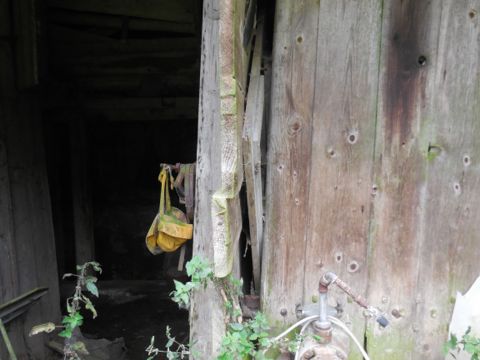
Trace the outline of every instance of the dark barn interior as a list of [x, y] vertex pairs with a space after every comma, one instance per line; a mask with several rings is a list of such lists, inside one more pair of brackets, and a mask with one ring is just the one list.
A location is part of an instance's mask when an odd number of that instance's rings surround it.
[[[104, 269], [99, 285], [100, 290], [99, 317], [84, 326], [85, 335], [110, 339], [124, 337], [130, 358], [141, 358], [152, 334], [163, 340], [158, 331], [169, 325], [181, 336], [188, 338], [187, 312], [179, 310], [167, 297], [172, 288], [172, 278], [181, 277], [182, 273], [177, 270], [178, 252], [152, 256], [144, 245], [145, 234], [158, 208], [159, 198], [158, 172], [160, 163], [195, 163], [196, 148], [201, 10], [201, 2], [192, 0], [179, 2], [165, 2], [155, 5], [122, 9], [118, 2], [111, 6], [90, 2], [50, 1], [46, 10], [48, 42], [48, 72], [46, 78], [48, 105], [43, 114], [47, 148], [47, 160], [57, 251], [59, 274], [74, 271], [75, 264], [95, 258]], [[68, 296], [69, 286], [60, 288], [62, 297]]]
[[[39, 206], [51, 211], [50, 219], [55, 240], [56, 256], [44, 257], [50, 267], [56, 263], [61, 303], [71, 294], [73, 282], [62, 279], [62, 274], [74, 272], [76, 265], [94, 259], [102, 264], [103, 272], [99, 281], [100, 297], [97, 302], [98, 317], [95, 321], [87, 320], [83, 330], [85, 337], [113, 339], [123, 337], [131, 359], [143, 358], [151, 337], [155, 335], [160, 343], [164, 342], [166, 324], [182, 340], [188, 339], [188, 314], [168, 299], [173, 285], [172, 278], [185, 278], [184, 271], [178, 271], [179, 251], [152, 256], [145, 247], [145, 235], [158, 210], [160, 185], [157, 179], [161, 163], [194, 163], [196, 158], [197, 117], [200, 61], [201, 0], [161, 1], [139, 1], [47, 0], [21, 5], [14, 2], [0, 1], [10, 26], [2, 38], [2, 75], [12, 76], [11, 87], [16, 89], [13, 100], [8, 100], [11, 90], [2, 84], [2, 115], [7, 114], [9, 103], [11, 119], [4, 117], [1, 129], [2, 145], [8, 149], [11, 187], [15, 157], [13, 153], [18, 151], [20, 138], [27, 133], [23, 140], [37, 145], [23, 151], [39, 153], [28, 161], [43, 169], [36, 172], [32, 165], [27, 171], [40, 177], [44, 201]], [[40, 310], [26, 318], [31, 324], [49, 321], [48, 313]], [[15, 295], [43, 282], [39, 279], [21, 284]], [[15, 345], [36, 340], [11, 337]], [[16, 118], [23, 112], [24, 124], [22, 128]], [[12, 296], [4, 291], [2, 283], [2, 300]], [[11, 274], [11, 281], [22, 276], [20, 269], [18, 274]], [[55, 289], [50, 289], [50, 300], [55, 300]], [[186, 251], [188, 260], [192, 250], [189, 243]], [[28, 51], [33, 41], [36, 45], [35, 51]], [[49, 307], [47, 299], [42, 299], [42, 306]], [[47, 264], [37, 264], [36, 271]], [[13, 193], [11, 203], [17, 202]], [[31, 61], [26, 67], [21, 62]]]

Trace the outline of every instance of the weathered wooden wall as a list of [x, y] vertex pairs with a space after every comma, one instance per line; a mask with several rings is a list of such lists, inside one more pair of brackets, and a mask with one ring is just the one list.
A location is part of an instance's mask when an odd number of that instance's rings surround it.
[[[29, 48], [30, 37], [21, 36], [19, 32], [12, 33], [11, 27], [2, 28], [0, 42], [0, 278], [0, 303], [4, 303], [11, 299], [37, 287], [49, 287], [49, 293], [25, 315], [8, 324], [8, 331], [19, 359], [36, 358], [43, 358], [47, 355], [43, 337], [27, 337], [31, 326], [47, 321], [59, 319], [59, 311], [58, 279], [49, 192], [46, 171], [38, 90], [18, 90], [30, 84], [33, 78], [29, 78], [26, 73], [19, 77], [15, 64], [33, 59], [18, 59], [21, 48]], [[10, 13], [8, 1], [1, 1], [0, 6], [3, 26], [3, 16]], [[0, 341], [0, 358], [6, 358], [4, 342]], [[8, 18], [4, 20], [16, 24], [13, 29], [17, 29], [21, 21]], [[16, 5], [21, 6], [20, 0]]]
[[[309, 303], [316, 294], [318, 281], [323, 271], [335, 271], [374, 304], [382, 308], [392, 321], [386, 331], [363, 319], [361, 310], [335, 290], [332, 297], [343, 303], [358, 338], [365, 338], [372, 359], [439, 359], [456, 290], [465, 291], [480, 273], [479, 216], [480, 147], [477, 140], [480, 123], [480, 31], [479, 22], [480, 0], [448, 0], [437, 2], [380, 0], [319, 2], [315, 0], [281, 1], [277, 2], [274, 40], [271, 124], [269, 133], [265, 244], [263, 253], [262, 286], [263, 309], [280, 325], [295, 321], [295, 304]], [[356, 352], [350, 358], [361, 358]]]
[[[198, 125], [198, 137], [196, 179], [196, 195], [193, 254], [207, 259], [214, 264], [216, 276], [223, 277], [232, 274], [239, 275], [239, 238], [242, 224], [241, 219], [239, 193], [243, 175], [241, 143], [244, 103], [248, 65], [247, 53], [242, 44], [242, 37], [245, 9], [245, 1], [204, 0], [203, 5], [203, 15]], [[194, 293], [190, 310], [190, 338], [195, 341], [195, 359], [211, 359], [218, 350], [225, 330], [225, 305], [219, 291], [212, 285], [203, 290]]]

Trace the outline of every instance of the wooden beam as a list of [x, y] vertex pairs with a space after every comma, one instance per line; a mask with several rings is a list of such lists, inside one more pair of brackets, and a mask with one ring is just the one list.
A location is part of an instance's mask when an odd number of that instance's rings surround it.
[[[68, 26], [72, 25], [77, 26], [86, 27], [105, 28], [121, 30], [125, 22], [125, 17], [118, 15], [111, 15], [82, 12], [51, 8], [48, 13], [48, 19], [50, 23], [58, 24]], [[195, 34], [195, 28], [193, 23], [176, 22], [136, 18], [127, 18], [128, 31], [140, 31], [163, 32], [185, 34]]]
[[[23, 293], [38, 287], [49, 287], [49, 293], [41, 299], [39, 304], [31, 308], [24, 318], [23, 331], [27, 335], [32, 326], [43, 322], [47, 319], [53, 321], [59, 320], [60, 314], [59, 304], [58, 277], [50, 198], [46, 170], [39, 102], [37, 94], [29, 93], [23, 93], [10, 102], [11, 113], [7, 118], [6, 134], [7, 140], [8, 161], [11, 177], [10, 186], [17, 261], [19, 292]], [[32, 337], [24, 336], [28, 345], [17, 350], [19, 358], [28, 357], [26, 353], [31, 353], [38, 358], [42, 358], [46, 355], [42, 337]]]
[[[91, 98], [82, 100], [81, 103], [75, 102], [65, 102], [58, 99], [51, 99], [48, 108], [71, 108], [80, 109], [87, 115], [91, 117], [103, 117], [109, 121], [153, 121], [183, 119], [197, 119], [198, 105], [198, 98], [194, 97], [176, 98], [120, 98]], [[69, 121], [67, 117], [65, 121]]]
[[[213, 262], [214, 253], [212, 239], [213, 235], [211, 206], [212, 198], [212, 189], [217, 189], [221, 184], [220, 172], [221, 140], [219, 135], [221, 119], [219, 110], [220, 104], [218, 75], [219, 71], [218, 55], [219, 29], [219, 2], [224, 0], [205, 0], [203, 4], [202, 54], [198, 128], [198, 141], [196, 171], [196, 191], [193, 250], [193, 254]], [[206, 289], [194, 292], [190, 309], [190, 337], [195, 343], [195, 349], [199, 354], [195, 359], [202, 360], [212, 359], [219, 348], [222, 336], [225, 332], [224, 305], [215, 286], [209, 285]]]
[[173, 121], [181, 119], [188, 119], [197, 120], [197, 107], [193, 110], [181, 110], [169, 109], [165, 110], [153, 109], [127, 109], [123, 110], [115, 109], [102, 109], [96, 110], [88, 109], [85, 111], [85, 115], [93, 118], [102, 118], [108, 121], [115, 122], [135, 122], [166, 121]]
[[119, 98], [103, 99], [99, 98], [95, 99], [86, 99], [82, 103], [86, 109], [116, 109], [120, 110], [137, 109], [157, 109], [161, 110], [170, 109], [179, 109], [177, 110], [186, 109], [196, 109], [198, 106], [198, 99], [194, 97], [176, 98], [171, 98], [165, 97], [163, 98]]
[[193, 15], [191, 7], [191, 2], [187, 0], [177, 0], [173, 1], [167, 0], [104, 0], [100, 1], [94, 0], [47, 0], [48, 7], [86, 12], [127, 16], [142, 18], [176, 22], [193, 23]]
[[83, 31], [60, 25], [53, 24], [49, 24], [48, 28], [50, 44], [49, 49], [54, 52], [53, 56], [104, 55], [144, 53], [176, 53], [180, 54], [188, 52], [199, 52], [200, 46], [197, 38], [193, 37], [170, 38], [166, 37], [151, 39], [116, 39], [87, 31]]
[[[6, 109], [7, 105], [4, 98], [0, 98], [0, 285], [0, 304], [3, 304], [19, 295], [19, 286], [18, 269], [14, 230], [12, 200], [11, 197], [10, 178], [8, 162], [6, 136], [5, 126], [7, 117], [11, 115]], [[25, 347], [22, 332], [21, 324], [14, 323], [9, 326], [8, 334], [15, 348]], [[0, 358], [2, 359], [9, 357], [2, 343], [0, 347]], [[5, 66], [0, 61], [0, 67]]]
[[263, 41], [263, 34], [262, 27], [257, 28], [257, 34], [251, 69], [250, 82], [248, 91], [243, 136], [243, 154], [249, 223], [254, 281], [255, 288], [258, 293], [261, 285], [261, 254], [263, 235], [263, 223], [264, 219], [263, 208], [263, 196], [262, 173], [261, 169], [262, 161], [262, 154], [260, 146], [263, 122], [264, 108], [264, 78], [261, 74]]
[[[89, 97], [91, 97], [97, 94], [106, 97], [108, 96], [113, 97], [117, 96], [128, 97], [145, 97], [149, 98], [158, 97], [193, 96], [198, 94], [198, 80], [195, 76], [177, 75], [163, 75], [159, 76], [155, 75], [114, 75], [103, 76], [87, 76], [71, 80], [79, 89]], [[56, 87], [60, 88], [62, 86], [53, 84], [48, 87], [53, 91], [57, 91]]]

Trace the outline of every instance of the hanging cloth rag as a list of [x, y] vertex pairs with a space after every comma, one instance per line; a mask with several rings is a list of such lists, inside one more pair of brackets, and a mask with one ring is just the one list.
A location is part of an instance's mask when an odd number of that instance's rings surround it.
[[174, 185], [176, 191], [180, 201], [180, 203], [185, 205], [186, 211], [186, 215], [189, 222], [193, 222], [194, 217], [195, 185], [195, 162], [190, 164], [178, 164], [178, 174], [175, 180]]
[[155, 255], [164, 252], [172, 252], [176, 250], [188, 240], [193, 238], [193, 225], [188, 223], [185, 214], [180, 210], [171, 206], [169, 185], [173, 189], [173, 179], [165, 167], [161, 171], [158, 179], [161, 184], [160, 204], [159, 211], [151, 225], [146, 236], [146, 244], [149, 251]]

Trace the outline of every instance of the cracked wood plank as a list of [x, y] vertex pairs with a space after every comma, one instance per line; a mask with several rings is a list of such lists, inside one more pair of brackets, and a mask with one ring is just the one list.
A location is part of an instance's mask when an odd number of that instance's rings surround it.
[[261, 272], [261, 255], [263, 231], [263, 190], [261, 165], [261, 139], [264, 111], [264, 78], [261, 74], [263, 40], [262, 42], [263, 30], [260, 26], [256, 32], [257, 34], [252, 63], [247, 101], [243, 134], [243, 153], [245, 177], [247, 196], [247, 202], [251, 245], [254, 283], [257, 293], [261, 286], [260, 276]]

